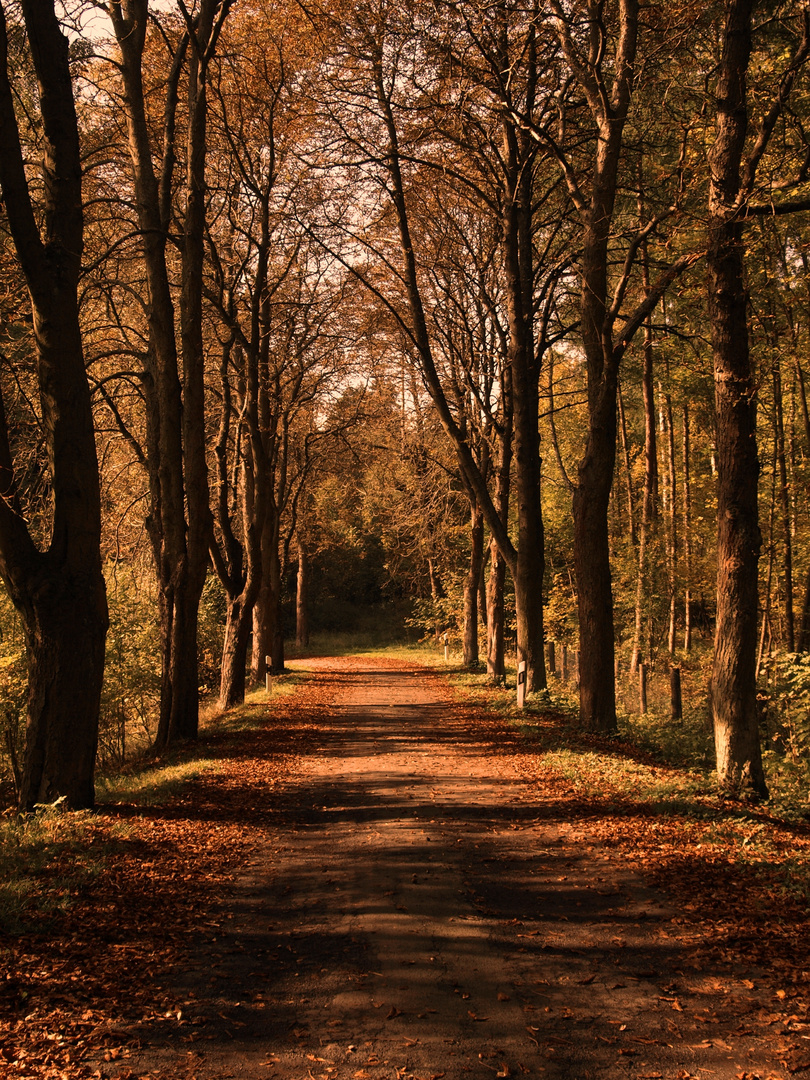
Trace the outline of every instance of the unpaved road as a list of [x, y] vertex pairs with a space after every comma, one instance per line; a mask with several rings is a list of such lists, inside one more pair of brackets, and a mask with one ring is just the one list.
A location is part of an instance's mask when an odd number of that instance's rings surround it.
[[395, 1080], [475, 1077], [614, 1078], [749, 1078], [785, 1075], [766, 1047], [739, 1018], [746, 1012], [744, 972], [724, 972], [721, 985], [711, 972], [695, 971], [671, 924], [673, 913], [627, 866], [577, 828], [549, 817], [520, 778], [511, 754], [493, 755], [485, 737], [467, 729], [452, 708], [439, 678], [414, 671], [328, 661], [335, 673], [335, 696], [317, 747], [293, 778], [273, 790], [267, 833], [222, 906], [221, 931], [201, 942], [187, 969], [169, 974], [184, 1016], [170, 1036], [157, 1027], [141, 1031], [124, 1072], [101, 1069], [104, 1076], [265, 1077], [287, 1080]]

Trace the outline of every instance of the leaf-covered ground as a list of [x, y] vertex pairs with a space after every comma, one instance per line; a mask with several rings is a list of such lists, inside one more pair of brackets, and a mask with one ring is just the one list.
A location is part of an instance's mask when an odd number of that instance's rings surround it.
[[[808, 998], [807, 827], [685, 790], [681, 775], [627, 746], [579, 740], [554, 716], [538, 716], [533, 729], [521, 735], [469, 703], [455, 701], [438, 675], [415, 676], [411, 665], [374, 660], [376, 674], [402, 672], [404, 684], [374, 682], [367, 661], [318, 664], [292, 695], [256, 702], [206, 735], [200, 750], [209, 763], [167, 797], [155, 792], [151, 804], [119, 798], [88, 819], [57, 818], [30, 874], [17, 926], [0, 938], [0, 1076], [37, 1078], [277, 1076], [285, 1080], [534, 1075], [546, 1078], [783, 1078], [810, 1072]], [[26, 855], [23, 850], [2, 855], [8, 866]]]

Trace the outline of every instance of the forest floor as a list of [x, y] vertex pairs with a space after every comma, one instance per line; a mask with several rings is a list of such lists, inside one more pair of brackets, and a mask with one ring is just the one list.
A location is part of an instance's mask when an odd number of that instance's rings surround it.
[[[628, 788], [597, 791], [549, 766], [540, 744], [453, 696], [442, 676], [396, 660], [356, 659], [305, 661], [308, 675], [293, 695], [253, 705], [205, 741], [212, 764], [159, 806], [107, 805], [87, 823], [80, 845], [54, 851], [42, 882], [103, 846], [104, 867], [77, 880], [72, 900], [42, 922], [0, 939], [0, 1076], [12, 1078], [367, 1080], [426, 1080], [523, 1076], [559, 1080], [771, 1080], [810, 1073], [807, 903], [785, 886], [785, 860], [807, 860], [808, 830], [744, 808], [708, 806], [703, 817], [669, 806], [666, 813]], [[770, 856], [750, 857], [765, 835], [782, 868], [774, 878]], [[580, 761], [586, 773], [594, 756], [584, 748]], [[613, 753], [632, 760], [633, 748], [618, 746]]]

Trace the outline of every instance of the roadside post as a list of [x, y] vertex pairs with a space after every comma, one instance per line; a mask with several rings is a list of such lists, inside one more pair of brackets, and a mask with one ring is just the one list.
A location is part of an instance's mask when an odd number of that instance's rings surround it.
[[449, 636], [445, 633], [443, 637], [444, 653], [444, 659], [447, 663], [449, 659]]
[[525, 707], [526, 685], [526, 661], [521, 661], [518, 666], [517, 679], [517, 704], [519, 708]]
[[271, 656], [265, 656], [266, 668], [266, 692], [268, 695], [272, 694]]

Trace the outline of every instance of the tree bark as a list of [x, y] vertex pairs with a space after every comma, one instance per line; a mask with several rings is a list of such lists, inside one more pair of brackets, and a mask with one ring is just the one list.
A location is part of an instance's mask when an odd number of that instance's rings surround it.
[[[582, 222], [581, 265], [581, 336], [586, 365], [588, 392], [588, 426], [586, 447], [578, 468], [578, 483], [573, 496], [574, 550], [579, 622], [580, 720], [585, 729], [608, 731], [616, 730], [613, 602], [609, 548], [608, 509], [616, 456], [617, 377], [620, 354], [613, 342], [613, 318], [608, 301], [608, 266], [611, 226], [616, 198], [623, 133], [633, 89], [633, 73], [637, 44], [638, 0], [619, 0], [616, 53], [612, 59], [613, 85], [607, 88], [603, 81], [601, 50], [592, 51], [585, 66], [571, 36], [565, 9], [555, 0], [553, 4], [562, 48], [577, 75], [594, 123], [595, 146], [588, 198], [578, 189], [575, 196]], [[602, 5], [589, 1], [586, 12], [595, 38], [605, 35]]]
[[70, 809], [94, 806], [94, 771], [108, 614], [100, 551], [100, 492], [90, 393], [86, 377], [77, 298], [84, 232], [79, 139], [66, 37], [62, 34], [51, 0], [24, 0], [22, 10], [37, 80], [43, 148], [43, 207], [41, 231], [31, 198], [10, 85], [5, 14], [0, 6], [0, 181], [9, 229], [28, 288], [33, 318], [36, 366], [52, 496], [51, 540], [46, 551], [38, 550], [21, 515], [5, 410], [0, 402], [0, 574], [22, 619], [26, 642], [29, 682], [25, 751], [20, 788], [21, 810], [63, 798]]
[[[176, 741], [196, 737], [198, 724], [197, 621], [212, 532], [205, 449], [204, 360], [202, 337], [202, 272], [205, 217], [206, 103], [207, 68], [227, 7], [214, 0], [205, 0], [177, 50], [166, 90], [163, 163], [160, 181], [155, 171], [143, 86], [143, 63], [149, 0], [110, 0], [109, 11], [122, 57], [120, 65], [138, 219], [148, 286], [149, 356], [146, 418], [151, 507], [147, 524], [156, 565], [160, 594], [162, 669], [161, 707], [155, 744], [159, 750]], [[180, 273], [180, 351], [175, 328], [175, 308], [166, 251], [171, 219], [171, 190], [176, 158], [175, 131], [179, 83], [188, 50], [186, 174]]]
[[685, 404], [682, 409], [683, 496], [684, 573], [684, 625], [683, 648], [687, 654], [692, 648], [692, 542], [691, 519], [691, 481], [690, 418], [689, 407]]
[[747, 293], [744, 281], [742, 224], [732, 212], [739, 191], [741, 159], [747, 128], [746, 78], [750, 54], [752, 0], [729, 0], [717, 90], [718, 111], [715, 143], [710, 153], [711, 173], [707, 260], [708, 303], [714, 365], [718, 468], [718, 558], [717, 621], [710, 691], [719, 784], [731, 793], [767, 797], [767, 791], [761, 757], [756, 704], [757, 572], [761, 543], [757, 502], [758, 463], [755, 426], [755, 389], [750, 366], [747, 315]]
[[635, 546], [638, 541], [633, 493], [633, 483], [631, 467], [630, 449], [625, 411], [621, 386], [617, 390], [618, 402], [619, 422], [624, 470], [624, 477], [627, 501], [628, 513], [629, 537], [631, 545]]
[[247, 656], [252, 626], [253, 603], [243, 594], [228, 599], [226, 621], [222, 655], [219, 700], [219, 706], [223, 711], [245, 702]]
[[309, 557], [306, 544], [299, 535], [298, 542], [298, 558], [296, 592], [296, 644], [298, 648], [306, 648], [309, 643]]
[[[658, 517], [658, 470], [653, 370], [654, 356], [652, 330], [649, 319], [645, 324], [642, 375], [642, 394], [645, 430], [644, 451], [644, 487], [642, 501], [642, 515], [639, 539], [633, 648], [631, 653], [630, 672], [636, 674], [642, 655], [642, 637], [648, 573], [649, 552]], [[645, 291], [649, 290], [648, 262], [645, 249], [643, 272]]]
[[669, 595], [669, 611], [667, 645], [670, 656], [674, 655], [676, 648], [678, 579], [678, 534], [677, 489], [674, 421], [671, 395], [666, 392], [663, 396], [663, 410], [667, 455], [667, 552]]
[[470, 669], [476, 669], [479, 664], [478, 603], [479, 587], [484, 559], [484, 522], [482, 513], [478, 507], [472, 507], [471, 511], [470, 532], [470, 548], [469, 567], [463, 590], [463, 665]]
[[783, 545], [783, 567], [785, 600], [784, 607], [785, 622], [784, 647], [791, 654], [795, 649], [793, 565], [793, 546], [791, 524], [790, 499], [785, 442], [784, 420], [782, 402], [782, 381], [779, 361], [777, 356], [774, 361], [773, 374], [774, 400], [774, 415], [779, 483], [780, 506], [782, 519]]

